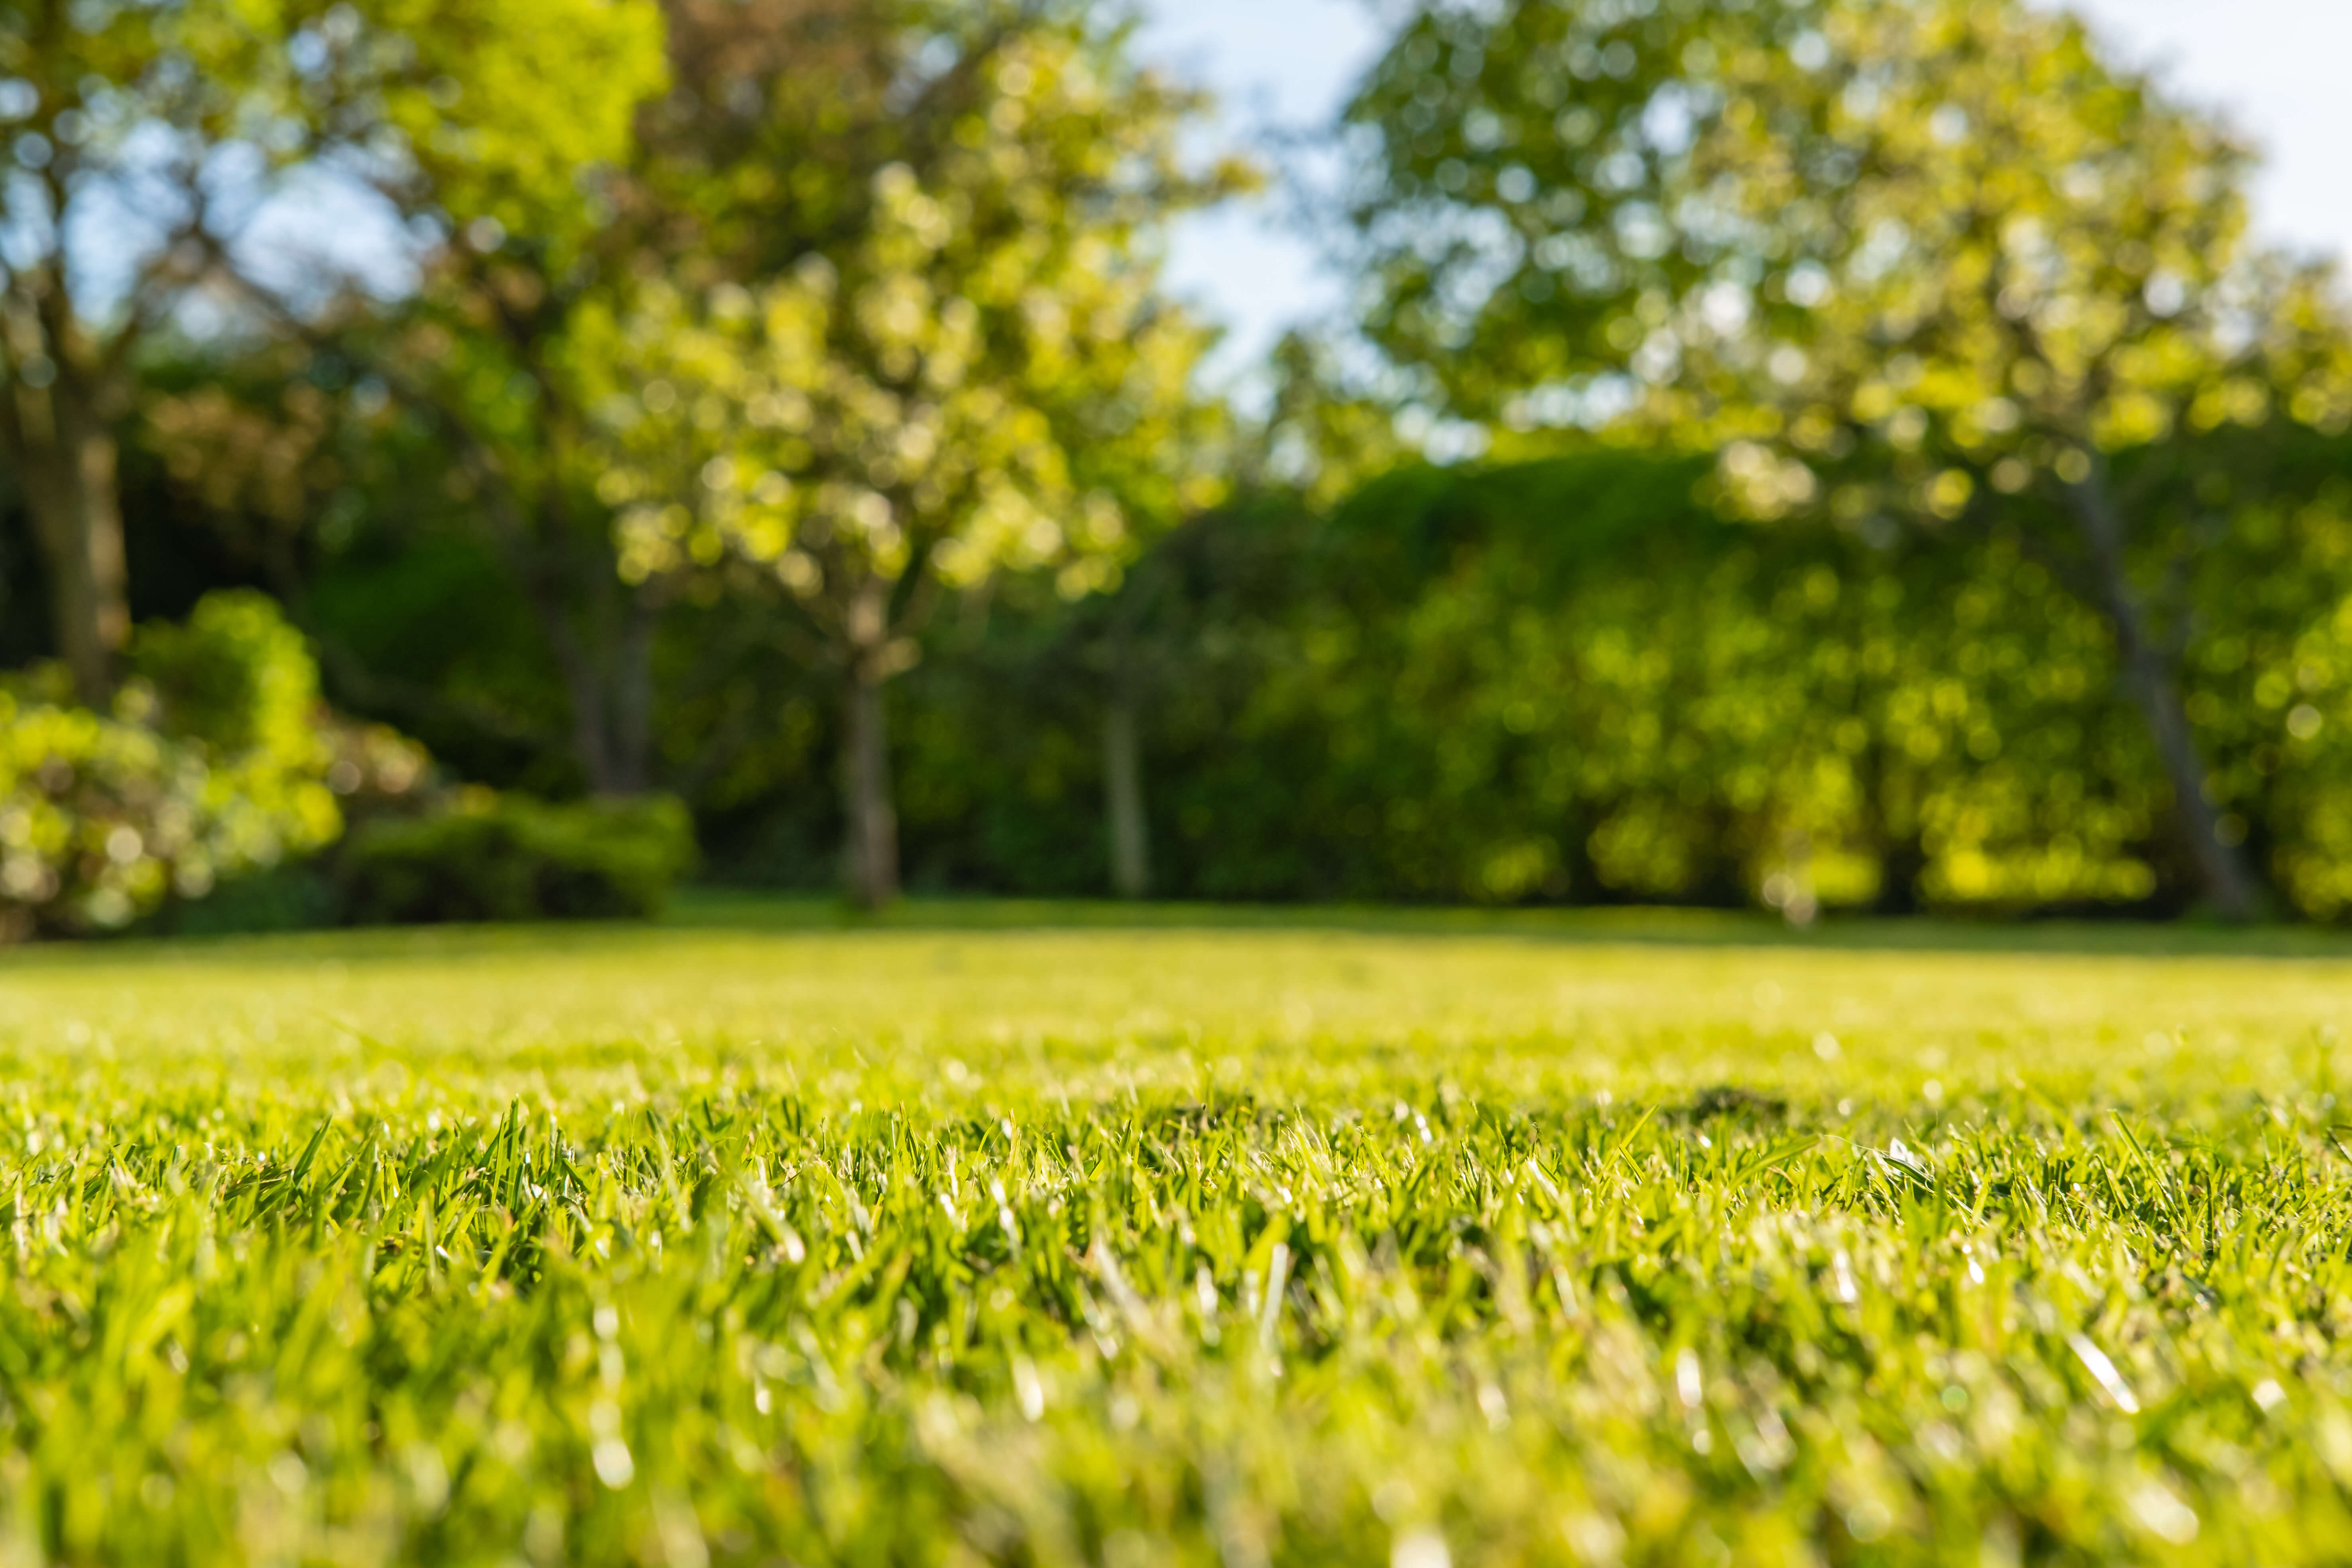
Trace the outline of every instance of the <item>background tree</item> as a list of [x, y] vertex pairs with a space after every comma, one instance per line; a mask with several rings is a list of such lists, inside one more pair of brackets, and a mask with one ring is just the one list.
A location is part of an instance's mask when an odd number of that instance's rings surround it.
[[296, 0], [256, 5], [201, 0], [141, 5], [30, 0], [0, 7], [0, 116], [18, 125], [0, 160], [0, 215], [12, 240], [0, 265], [0, 441], [44, 551], [56, 637], [85, 702], [106, 698], [129, 627], [118, 468], [121, 427], [140, 391], [138, 357], [158, 332], [191, 326], [193, 305], [215, 329], [250, 323], [226, 299], [311, 311], [338, 282], [335, 247], [289, 245], [282, 198], [297, 191], [313, 201], [356, 177], [410, 184], [428, 166], [459, 206], [511, 201], [523, 189], [570, 180], [576, 161], [595, 156], [612, 116], [597, 113], [596, 94], [628, 87], [614, 60], [631, 34], [648, 38], [642, 7], [562, 0], [500, 7], [493, 16], [429, 0], [329, 5]]
[[938, 93], [931, 113], [896, 121], [878, 166], [832, 165], [834, 176], [863, 183], [817, 204], [847, 216], [841, 234], [764, 281], [647, 286], [634, 310], [612, 319], [614, 382], [601, 407], [628, 461], [607, 475], [605, 499], [622, 508], [623, 575], [639, 584], [712, 569], [777, 590], [813, 653], [840, 675], [847, 886], [859, 903], [877, 907], [898, 891], [897, 836], [883, 689], [916, 658], [915, 637], [943, 591], [973, 586], [1003, 568], [1051, 569], [1072, 594], [1105, 584], [1129, 533], [1129, 500], [1148, 490], [1131, 456], [1155, 447], [1184, 400], [1205, 335], [1158, 294], [1156, 233], [1171, 214], [1230, 186], [1234, 170], [1187, 171], [1176, 138], [1198, 101], [1128, 62], [1123, 37], [1080, 15], [989, 14], [976, 30], [908, 29], [908, 69]]
[[[477, 21], [354, 43], [350, 68], [385, 79], [384, 119], [396, 134], [387, 153], [354, 166], [409, 231], [425, 235], [415, 286], [388, 310], [373, 300], [350, 300], [334, 320], [279, 318], [323, 355], [357, 361], [391, 390], [445, 459], [446, 500], [481, 521], [488, 543], [517, 585], [562, 681], [577, 767], [591, 791], [625, 796], [644, 789], [652, 700], [648, 665], [656, 605], [623, 588], [614, 571], [610, 513], [593, 499], [598, 461], [590, 441], [573, 329], [580, 313], [626, 291], [676, 236], [674, 210], [642, 178], [650, 153], [644, 134], [668, 89], [664, 13], [649, 0], [607, 5], [553, 0], [537, 12], [501, 6], [495, 24]], [[436, 133], [421, 122], [491, 105], [499, 121]]]
[[[2080, 23], [2014, 4], [1769, 3], [1738, 8], [1576, 4], [1426, 12], [1410, 23], [1347, 113], [1371, 152], [1356, 218], [1378, 297], [1369, 327], [1381, 344], [1416, 366], [1451, 411], [1521, 427], [1624, 416], [1723, 448], [1723, 475], [1756, 513], [1814, 509], [1864, 531], [1908, 522], [1934, 538], [2007, 533], [2102, 618], [2116, 644], [2117, 677], [2149, 733], [2200, 886], [2216, 910], [2242, 919], [2258, 900], [2184, 704], [2181, 656], [2192, 630], [2181, 563], [2221, 521], [2218, 509], [2188, 528], [2114, 478], [2119, 451], [2232, 423], [2342, 421], [2341, 330], [2321, 278], [2263, 251], [2247, 237], [2242, 184], [2248, 156], [2226, 133], [2097, 56]], [[2165, 482], [2197, 495], [2209, 477], [2168, 472]]]
[[67, 5], [63, 0], [19, 0], [0, 11], [0, 222], [10, 242], [0, 249], [0, 450], [33, 524], [49, 585], [51, 626], [81, 701], [96, 706], [111, 693], [130, 630], [118, 467], [120, 430], [138, 392], [134, 357], [242, 229], [302, 139], [299, 122], [287, 119], [296, 79], [289, 47], [299, 27], [298, 6]]
[[470, 177], [464, 147], [414, 160], [409, 178], [383, 182], [401, 208], [425, 214], [439, 237], [415, 299], [362, 349], [451, 449], [457, 504], [473, 512], [529, 605], [566, 690], [579, 770], [592, 790], [625, 795], [646, 787], [653, 765], [655, 640], [673, 579], [624, 575], [615, 554], [605, 398], [630, 373], [599, 358], [623, 347], [609, 323], [667, 306], [639, 292], [765, 287], [789, 263], [854, 243], [870, 216], [872, 174], [905, 151], [922, 155], [961, 121], [977, 61], [1021, 24], [1021, 12], [955, 11], [884, 0], [673, 1], [662, 7], [667, 75], [583, 70], [628, 121], [622, 150], [572, 180], [488, 188]]
[[[315, 621], [340, 685], [404, 721], [464, 735], [470, 749], [538, 753], [543, 714], [567, 729], [568, 763], [544, 757], [522, 764], [540, 786], [627, 796], [653, 778], [656, 643], [666, 605], [665, 585], [625, 582], [616, 568], [613, 509], [598, 498], [607, 458], [590, 401], [612, 375], [594, 363], [580, 325], [625, 310], [643, 279], [758, 276], [777, 237], [826, 234], [837, 218], [822, 199], [829, 186], [784, 179], [764, 136], [779, 105], [814, 102], [822, 91], [835, 148], [807, 149], [823, 161], [914, 105], [884, 103], [891, 67], [877, 56], [890, 8], [856, 0], [681, 1], [617, 6], [583, 29], [542, 17], [564, 60], [543, 55], [513, 89], [500, 85], [519, 67], [477, 28], [443, 28], [419, 47], [353, 52], [343, 68], [387, 71], [408, 95], [389, 103], [397, 121], [416, 102], [458, 111], [484, 100], [508, 102], [518, 123], [543, 121], [548, 132], [533, 142], [506, 136], [395, 136], [386, 154], [348, 165], [420, 239], [413, 282], [391, 300], [344, 298], [331, 312], [279, 308], [281, 337], [307, 349], [312, 366], [293, 380], [390, 389], [397, 396], [389, 435], [373, 444], [389, 469], [370, 486], [372, 548], [399, 560], [390, 598], [414, 609], [419, 589], [462, 589], [479, 628], [480, 562], [503, 574], [533, 647], [502, 649], [498, 699], [436, 689], [404, 678], [421, 661], [446, 665], [456, 647], [510, 640], [512, 616], [494, 615], [501, 638], [449, 639], [446, 626], [405, 629], [384, 605], [362, 618], [380, 655], [402, 642], [398, 670], [370, 668]], [[190, 437], [232, 425], [266, 432], [275, 447], [299, 437], [299, 412], [271, 396], [257, 374], [253, 407], [226, 408], [216, 388], [164, 409], [175, 465], [208, 493], [222, 489], [224, 464], [191, 450]], [[552, 702], [536, 689], [542, 664], [558, 690]], [[240, 353], [226, 369], [247, 370], [266, 355]]]

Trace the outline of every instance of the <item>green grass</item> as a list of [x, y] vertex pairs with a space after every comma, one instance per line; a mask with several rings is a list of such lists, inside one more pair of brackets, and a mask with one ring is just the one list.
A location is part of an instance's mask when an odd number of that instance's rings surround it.
[[2336, 1030], [2352, 999], [2352, 946], [2328, 937], [1853, 926], [1799, 939], [1742, 920], [1097, 912], [1060, 906], [935, 905], [854, 929], [815, 907], [704, 900], [666, 929], [400, 932], [13, 952], [0, 966], [0, 1563], [1223, 1563], [2336, 1562], [2352, 1544], [2352, 1155], [2337, 1136]]

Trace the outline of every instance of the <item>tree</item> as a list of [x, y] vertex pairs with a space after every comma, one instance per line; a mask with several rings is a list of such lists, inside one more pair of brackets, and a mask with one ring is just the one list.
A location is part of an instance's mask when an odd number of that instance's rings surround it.
[[[608, 358], [625, 346], [611, 323], [664, 310], [667, 292], [761, 287], [793, 260], [852, 242], [867, 218], [869, 175], [903, 148], [920, 150], [945, 134], [966, 103], [973, 62], [1020, 13], [943, 12], [895, 0], [663, 0], [656, 47], [606, 69], [580, 71], [625, 112], [611, 156], [573, 179], [487, 193], [433, 156], [385, 187], [401, 208], [425, 216], [437, 236], [418, 289], [388, 323], [367, 311], [336, 346], [366, 356], [452, 452], [455, 500], [476, 513], [529, 606], [568, 693], [572, 750], [588, 785], [599, 794], [633, 795], [650, 783], [655, 634], [677, 580], [622, 573], [615, 542], [616, 507], [602, 481], [615, 459], [604, 403], [632, 372]], [[940, 51], [957, 38], [975, 47], [950, 59]]]
[[[875, 163], [791, 163], [811, 184], [810, 202], [841, 216], [831, 234], [770, 276], [649, 283], [594, 353], [615, 374], [599, 405], [623, 461], [606, 477], [604, 499], [620, 509], [623, 575], [638, 584], [686, 577], [775, 590], [808, 647], [841, 680], [846, 881], [857, 902], [875, 908], [897, 894], [897, 840], [884, 698], [887, 683], [917, 658], [916, 637], [942, 593], [974, 586], [1003, 569], [1052, 570], [1071, 595], [1110, 582], [1138, 501], [1192, 484], [1171, 449], [1205, 334], [1159, 296], [1155, 235], [1172, 211], [1230, 187], [1237, 170], [1186, 171], [1175, 138], [1198, 101], [1126, 62], [1122, 37], [1076, 16], [1007, 10], [955, 31], [942, 16], [905, 30], [906, 69], [929, 96], [923, 113], [899, 116], [865, 143]], [[779, 140], [820, 141], [821, 130], [785, 126]]]
[[[415, 287], [395, 302], [348, 299], [331, 317], [280, 310], [278, 324], [327, 355], [357, 361], [387, 385], [446, 459], [448, 498], [481, 518], [488, 542], [517, 584], [563, 682], [577, 766], [593, 793], [626, 796], [645, 789], [651, 715], [650, 647], [658, 604], [625, 589], [615, 572], [609, 512], [593, 496], [599, 463], [580, 388], [593, 372], [578, 363], [575, 326], [583, 312], [604, 307], [677, 240], [677, 206], [644, 177], [653, 153], [646, 129], [671, 86], [664, 12], [650, 0], [543, 0], [400, 35], [384, 118], [401, 133], [394, 152], [356, 169], [410, 230], [425, 234]], [[467, 117], [479, 104], [499, 120], [435, 132], [430, 117]]]
[[[434, 164], [444, 187], [488, 202], [572, 174], [572, 160], [598, 152], [597, 95], [614, 86], [614, 45], [643, 22], [628, 4], [545, 0], [486, 15], [445, 0], [376, 0], [333, 6], [307, 0], [170, 0], [150, 5], [19, 0], [0, 7], [0, 117], [18, 127], [0, 154], [0, 219], [11, 241], [0, 259], [0, 445], [33, 519], [49, 576], [56, 634], [82, 701], [100, 704], [110, 693], [129, 627], [117, 463], [120, 426], [139, 395], [139, 356], [156, 334], [188, 325], [192, 305], [218, 306], [225, 292], [300, 310], [333, 286], [315, 268], [269, 256], [263, 224], [290, 191], [317, 192], [354, 176], [399, 181]], [[461, 79], [499, 82], [461, 104]]]
[[250, 213], [249, 194], [286, 155], [283, 140], [250, 140], [251, 131], [278, 122], [293, 87], [285, 13], [235, 16], [226, 5], [73, 6], [58, 0], [19, 0], [0, 9], [0, 222], [10, 240], [0, 251], [0, 448], [30, 516], [48, 577], [54, 632], [81, 701], [97, 706], [111, 693], [129, 632], [116, 431], [136, 392], [133, 356], [196, 282], [204, 254]]
[[[2210, 794], [2210, 769], [2182, 701], [2181, 657], [2193, 628], [2183, 563], [2221, 523], [2219, 513], [2171, 527], [2171, 510], [2116, 482], [2118, 452], [2230, 423], [2343, 421], [2342, 332], [2323, 277], [2264, 251], [2248, 238], [2242, 187], [2248, 154], [2224, 132], [2100, 57], [2080, 23], [2006, 0], [1764, 0], [1744, 7], [1591, 3], [1424, 12], [1408, 25], [1347, 113], [1371, 152], [1356, 216], [1376, 295], [1371, 335], [1422, 373], [1452, 411], [1517, 426], [1619, 419], [1721, 445], [1723, 478], [1757, 514], [1817, 513], [1866, 532], [1903, 523], [1936, 539], [2010, 535], [2102, 618], [2116, 646], [2120, 684], [2153, 741], [2199, 888], [2216, 911], [2242, 919], [2256, 908], [2258, 889]], [[2195, 496], [2201, 477], [2150, 468]]]

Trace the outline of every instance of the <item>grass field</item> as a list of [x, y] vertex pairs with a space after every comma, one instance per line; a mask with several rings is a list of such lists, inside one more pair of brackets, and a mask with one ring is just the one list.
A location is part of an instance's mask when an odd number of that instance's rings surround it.
[[2338, 1136], [2336, 1030], [2352, 1006], [2352, 946], [2328, 938], [1861, 927], [1796, 942], [1749, 922], [1686, 919], [1121, 918], [987, 906], [919, 910], [888, 927], [839, 928], [818, 910], [708, 903], [667, 929], [409, 932], [20, 952], [0, 957], [0, 1563], [1180, 1563], [2336, 1562], [2352, 1552], [2352, 1154]]

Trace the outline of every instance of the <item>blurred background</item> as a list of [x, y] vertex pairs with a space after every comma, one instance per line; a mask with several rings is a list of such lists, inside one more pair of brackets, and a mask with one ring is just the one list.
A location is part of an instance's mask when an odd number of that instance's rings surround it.
[[0, 27], [0, 938], [652, 912], [680, 882], [844, 895], [866, 909], [914, 893], [1464, 904], [1681, 904], [1775, 911], [2338, 921], [2352, 899], [2352, 307], [2336, 264], [2352, 241], [2351, 109], [2326, 74], [2352, 49], [2352, 13], [2317, 0], [2059, 5], [1997, 0], [1559, 0], [1410, 6], [1296, 0], [1123, 7], [1052, 0], [14, 0]]

